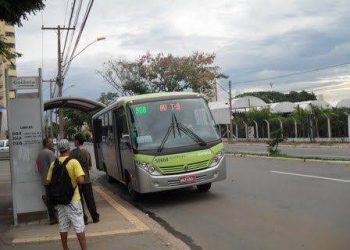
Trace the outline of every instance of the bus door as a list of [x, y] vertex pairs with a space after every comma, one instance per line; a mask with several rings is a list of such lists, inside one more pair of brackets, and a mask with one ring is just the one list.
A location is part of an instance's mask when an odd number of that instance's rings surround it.
[[[116, 136], [117, 138], [116, 149], [118, 164], [118, 165], [121, 172], [122, 174], [124, 170], [133, 166], [133, 160], [132, 155], [133, 153], [131, 149], [129, 130], [128, 129], [125, 111], [124, 107], [121, 107], [116, 110], [115, 114], [116, 122]], [[125, 177], [123, 174], [123, 181], [125, 181]]]
[[105, 170], [103, 168], [103, 159], [101, 146], [102, 136], [102, 119], [98, 118], [97, 117], [94, 121], [93, 119], [93, 136], [94, 144], [95, 160], [97, 169], [101, 170]]
[[108, 174], [112, 176], [114, 178], [118, 180], [121, 180], [121, 173], [120, 173], [116, 159], [117, 157], [115, 153], [115, 146], [116, 146], [114, 129], [113, 122], [113, 115], [112, 110], [105, 114], [108, 115], [108, 121], [107, 138], [106, 138], [108, 150], [108, 166], [110, 166]]

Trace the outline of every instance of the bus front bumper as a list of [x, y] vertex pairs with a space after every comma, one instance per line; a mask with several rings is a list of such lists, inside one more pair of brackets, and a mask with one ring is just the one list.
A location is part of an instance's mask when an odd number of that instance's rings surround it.
[[[217, 166], [208, 168], [198, 171], [173, 175], [161, 175], [157, 176], [151, 175], [143, 169], [138, 168], [138, 184], [136, 188], [138, 193], [149, 193], [182, 188], [209, 183], [226, 179], [226, 161], [224, 156]], [[194, 177], [194, 181], [184, 183], [180, 181], [183, 177], [188, 177], [186, 176]]]

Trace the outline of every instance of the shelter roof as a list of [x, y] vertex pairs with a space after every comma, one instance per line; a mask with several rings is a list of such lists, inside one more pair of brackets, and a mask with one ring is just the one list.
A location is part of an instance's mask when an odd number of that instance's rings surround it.
[[294, 104], [299, 105], [299, 107], [303, 109], [310, 110], [312, 106], [315, 107], [323, 108], [327, 108], [331, 107], [330, 103], [327, 102], [323, 100], [314, 100], [312, 101], [298, 102]]
[[106, 107], [106, 105], [102, 103], [92, 100], [84, 98], [78, 97], [72, 97], [68, 96], [70, 97], [64, 97], [54, 98], [44, 102], [44, 110], [47, 110], [59, 108], [71, 108], [79, 110], [85, 112], [97, 112], [102, 109]]
[[350, 108], [350, 99], [341, 99], [343, 100], [339, 100], [336, 104], [335, 107], [340, 108]]
[[232, 107], [233, 109], [237, 109], [259, 107], [264, 107], [268, 105], [261, 99], [257, 97], [251, 96], [243, 96], [245, 97], [236, 98], [232, 100]]
[[280, 102], [276, 103], [272, 103], [269, 105], [272, 113], [292, 113], [297, 105], [297, 104], [290, 102]]

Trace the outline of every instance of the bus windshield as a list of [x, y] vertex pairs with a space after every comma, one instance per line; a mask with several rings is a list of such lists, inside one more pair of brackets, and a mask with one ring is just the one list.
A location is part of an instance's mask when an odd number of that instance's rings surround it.
[[165, 148], [172, 148], [193, 145], [203, 145], [207, 142], [215, 141], [220, 139], [213, 120], [205, 100], [201, 98], [194, 98], [192, 99], [177, 99], [161, 101], [155, 101], [132, 105], [130, 106], [131, 112], [131, 134], [135, 148], [139, 150], [151, 150]]

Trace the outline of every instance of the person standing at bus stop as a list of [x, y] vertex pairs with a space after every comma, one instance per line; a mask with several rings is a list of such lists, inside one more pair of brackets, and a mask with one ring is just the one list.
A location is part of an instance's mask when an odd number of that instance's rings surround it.
[[56, 158], [54, 154], [54, 144], [52, 139], [50, 138], [45, 138], [43, 141], [43, 148], [40, 152], [37, 158], [36, 162], [38, 170], [41, 176], [43, 186], [45, 187], [45, 196], [43, 196], [43, 199], [48, 210], [49, 218], [49, 224], [52, 225], [57, 224], [57, 219], [54, 207], [50, 198], [49, 197], [49, 191], [46, 179], [47, 175], [50, 165], [55, 159]]
[[49, 185], [50, 196], [57, 212], [58, 216], [59, 232], [60, 232], [61, 242], [64, 250], [68, 250], [68, 232], [72, 226], [77, 236], [81, 249], [86, 250], [87, 248], [87, 244], [85, 234], [85, 227], [80, 194], [78, 188], [78, 184], [84, 183], [84, 172], [78, 161], [69, 157], [70, 151], [69, 141], [65, 139], [61, 139], [57, 144], [57, 148], [60, 154], [60, 157], [51, 163], [47, 177], [47, 182]]
[[[76, 148], [71, 151], [70, 156], [72, 158], [78, 160], [81, 165], [83, 169], [85, 174], [85, 178], [84, 183], [79, 186], [80, 193], [82, 197], [82, 205], [84, 200], [94, 223], [98, 223], [100, 217], [97, 211], [94, 197], [93, 192], [92, 185], [89, 172], [92, 166], [90, 153], [84, 148], [85, 137], [82, 133], [77, 133], [74, 137], [74, 143]], [[84, 220], [86, 224], [88, 223], [87, 216], [84, 210]]]

